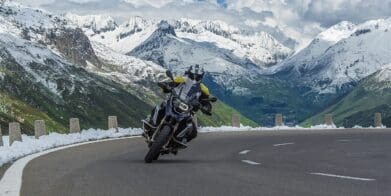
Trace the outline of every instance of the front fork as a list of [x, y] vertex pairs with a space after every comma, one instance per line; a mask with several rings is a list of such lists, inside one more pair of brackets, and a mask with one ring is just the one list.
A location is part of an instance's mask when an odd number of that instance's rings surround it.
[[[150, 144], [154, 142], [155, 138], [160, 132], [163, 126], [166, 125], [170, 125], [171, 128], [173, 128], [173, 130], [171, 130], [171, 135], [170, 137], [172, 138], [175, 132], [178, 128], [179, 127], [179, 123], [177, 122], [173, 122], [176, 120], [170, 119], [167, 122], [167, 117], [164, 117], [161, 121], [159, 125], [157, 127], [153, 127], [155, 130], [152, 136], [149, 135], [146, 130], [145, 125], [146, 124], [151, 127], [152, 127], [148, 122], [144, 121], [143, 120], [143, 125], [144, 135], [146, 139], [146, 142]], [[173, 126], [171, 126], [171, 124], [176, 124]], [[168, 141], [166, 145], [165, 146], [170, 142]]]

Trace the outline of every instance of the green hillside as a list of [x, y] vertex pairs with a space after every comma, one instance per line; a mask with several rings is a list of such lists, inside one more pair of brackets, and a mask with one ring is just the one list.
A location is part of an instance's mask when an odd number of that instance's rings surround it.
[[0, 124], [2, 128], [3, 133], [8, 133], [8, 122], [20, 122], [22, 125], [22, 129], [28, 131], [26, 132], [32, 134], [34, 122], [36, 120], [45, 120], [46, 124], [46, 127], [49, 132], [54, 131], [60, 130], [65, 130], [65, 126], [57, 122], [51, 118], [45, 113], [34, 108], [13, 97], [8, 96], [4, 92], [0, 91]]
[[199, 125], [204, 126], [214, 126], [231, 125], [231, 121], [233, 113], [234, 114], [239, 114], [240, 118], [241, 124], [250, 126], [254, 127], [259, 126], [255, 122], [242, 115], [236, 110], [220, 101], [219, 101], [215, 103], [214, 102], [213, 107], [212, 116], [208, 116], [203, 114], [200, 112], [198, 112], [197, 116], [199, 120]]
[[[324, 111], [311, 118], [307, 119], [303, 124], [305, 126], [316, 124], [321, 124], [323, 121], [323, 116], [326, 114], [333, 114], [333, 119], [336, 125], [340, 126], [351, 127], [358, 125], [366, 127], [373, 126], [374, 124], [374, 114], [378, 112], [382, 113], [383, 119], [383, 124], [391, 128], [391, 80], [379, 81], [378, 76], [383, 72], [379, 72], [363, 80], [352, 92], [351, 92], [344, 98], [336, 104], [330, 107]], [[391, 70], [383, 70], [387, 72]]]

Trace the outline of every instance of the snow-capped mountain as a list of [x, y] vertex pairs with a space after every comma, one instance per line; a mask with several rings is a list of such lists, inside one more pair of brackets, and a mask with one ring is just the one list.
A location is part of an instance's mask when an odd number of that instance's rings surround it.
[[[188, 19], [179, 19], [167, 21], [174, 29], [175, 33], [178, 38], [186, 39], [194, 41], [194, 43], [199, 42], [199, 44], [208, 43], [218, 48], [227, 50], [239, 58], [247, 59], [262, 68], [277, 64], [288, 56], [293, 52], [275, 39], [271, 35], [264, 32], [260, 32], [252, 34], [246, 34], [239, 29], [224, 22], [220, 21], [208, 21]], [[93, 30], [91, 26], [83, 24], [102, 24], [106, 23], [108, 25], [103, 29], [107, 29], [110, 27], [107, 22], [101, 21], [102, 16], [76, 16], [71, 14], [67, 14], [69, 20], [83, 28], [86, 33], [92, 40], [103, 44], [118, 52], [125, 54], [130, 52], [149, 38], [154, 32], [158, 30], [161, 21], [151, 20], [145, 19], [141, 17], [132, 17], [127, 21], [116, 28], [110, 31], [97, 32]], [[91, 22], [91, 19], [96, 20]]]
[[199, 42], [205, 42], [214, 43], [217, 47], [229, 50], [235, 55], [241, 58], [246, 58], [262, 67], [266, 67], [277, 64], [283, 60], [292, 53], [291, 49], [286, 47], [269, 34], [264, 32], [258, 32], [254, 34], [244, 34], [241, 30], [222, 21], [207, 21], [187, 19], [182, 19], [170, 22], [176, 30], [177, 37], [190, 39]]
[[[259, 71], [257, 66], [251, 62], [237, 57], [229, 51], [219, 48], [212, 44], [208, 43], [199, 44], [198, 42], [188, 39], [177, 37], [173, 26], [164, 21], [163, 21], [158, 25], [158, 29], [145, 41], [130, 52], [129, 55], [136, 56], [142, 59], [152, 61], [167, 68], [182, 72], [191, 65], [199, 64], [203, 67], [210, 73], [218, 74], [219, 76], [240, 77], [250, 75], [251, 72], [255, 74]], [[226, 80], [220, 83], [221, 85], [228, 84]]]
[[89, 15], [81, 16], [69, 13], [64, 16], [78, 25], [79, 27], [91, 29], [93, 33], [100, 34], [98, 33], [104, 32], [111, 31], [118, 27], [118, 26], [113, 18], [109, 16], [97, 15]]
[[349, 91], [362, 79], [382, 69], [383, 65], [391, 63], [390, 51], [391, 53], [391, 31], [391, 18], [386, 19], [374, 20], [357, 25], [352, 24], [347, 22], [343, 22], [334, 26], [322, 33], [307, 47], [278, 66], [271, 69], [274, 74], [297, 81], [305, 86], [311, 87], [315, 92], [324, 93], [335, 93], [340, 90], [345, 91]]
[[[91, 41], [100, 43], [108, 47], [117, 52], [124, 54], [129, 52], [148, 38], [157, 28], [156, 23], [152, 21], [139, 17], [132, 17], [128, 20], [122, 24], [115, 27], [111, 29], [113, 23], [116, 24], [115, 22], [104, 22], [108, 19], [98, 15], [81, 16], [70, 14], [65, 15], [73, 24], [77, 25], [82, 28], [85, 33], [90, 39]], [[87, 25], [89, 24], [101, 24], [98, 29], [106, 29], [105, 31], [97, 30], [99, 31], [94, 30], [94, 25]]]

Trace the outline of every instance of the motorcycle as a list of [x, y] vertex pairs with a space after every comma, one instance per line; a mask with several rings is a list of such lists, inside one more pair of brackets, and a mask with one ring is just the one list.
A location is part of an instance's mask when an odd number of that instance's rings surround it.
[[[165, 89], [169, 91], [169, 95], [166, 100], [166, 104], [164, 112], [164, 116], [157, 127], [154, 127], [145, 120], [143, 122], [144, 136], [148, 145], [149, 150], [144, 159], [145, 163], [151, 163], [153, 160], [157, 160], [161, 154], [162, 155], [171, 153], [176, 155], [178, 151], [187, 147], [177, 139], [183, 137], [197, 127], [196, 122], [194, 122], [194, 115], [198, 109], [204, 113], [209, 114], [210, 111], [206, 111], [203, 107], [199, 107], [201, 103], [205, 101], [210, 102], [216, 102], [218, 98], [212, 97], [205, 99], [199, 100], [201, 93], [200, 85], [195, 82], [188, 82], [187, 84], [183, 83], [176, 87], [164, 86]], [[165, 73], [173, 82], [174, 80], [173, 75], [169, 70]], [[152, 135], [148, 130], [152, 128], [155, 130]]]

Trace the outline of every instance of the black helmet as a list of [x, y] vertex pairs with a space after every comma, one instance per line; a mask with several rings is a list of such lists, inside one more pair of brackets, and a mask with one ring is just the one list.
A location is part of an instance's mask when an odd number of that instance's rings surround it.
[[193, 66], [190, 66], [188, 70], [185, 72], [185, 76], [186, 75], [191, 79], [196, 81], [199, 82], [202, 80], [205, 73], [203, 68], [200, 69], [200, 66], [197, 64], [196, 64], [193, 69]]

